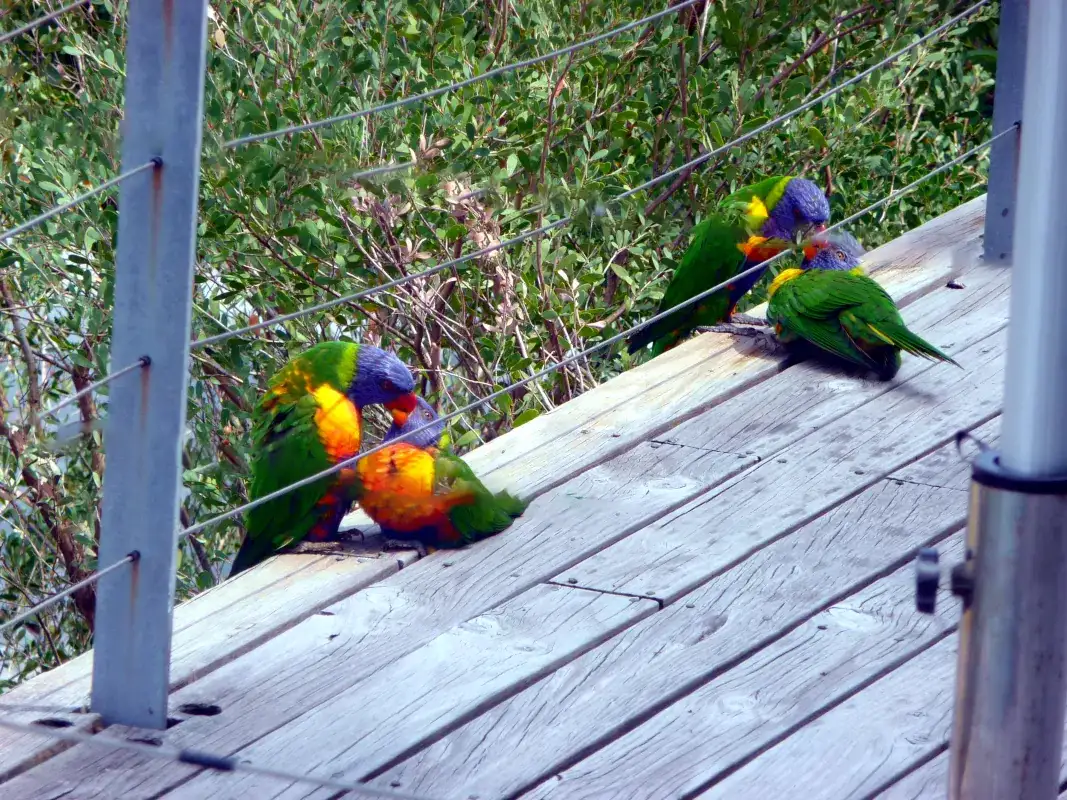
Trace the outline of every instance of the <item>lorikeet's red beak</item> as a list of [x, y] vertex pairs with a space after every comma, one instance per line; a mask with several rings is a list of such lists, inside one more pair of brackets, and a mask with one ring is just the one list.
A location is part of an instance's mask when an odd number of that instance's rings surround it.
[[399, 426], [403, 426], [406, 422], [409, 415], [417, 406], [416, 394], [412, 393], [408, 393], [398, 397], [391, 401], [384, 404], [385, 408], [389, 411], [395, 423]]
[[806, 259], [810, 260], [814, 258], [817, 252], [817, 247], [812, 244], [808, 244], [803, 248], [803, 252]]

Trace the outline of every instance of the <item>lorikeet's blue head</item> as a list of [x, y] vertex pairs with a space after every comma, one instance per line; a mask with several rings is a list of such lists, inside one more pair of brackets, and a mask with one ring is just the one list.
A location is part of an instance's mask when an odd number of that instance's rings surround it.
[[787, 185], [781, 197], [769, 211], [767, 220], [763, 226], [761, 234], [770, 239], [777, 238], [792, 242], [798, 234], [801, 239], [824, 229], [830, 217], [830, 208], [826, 196], [816, 184], [804, 178], [793, 178]]
[[850, 270], [860, 266], [866, 251], [851, 234], [841, 231], [830, 234], [820, 234], [805, 243], [803, 251], [805, 256], [801, 268], [806, 269], [841, 270]]
[[383, 442], [387, 442], [400, 436], [428, 425], [436, 421], [435, 424], [403, 440], [419, 448], [426, 449], [437, 446], [445, 429], [445, 424], [426, 400], [416, 396], [416, 406], [409, 414], [403, 411], [391, 410], [394, 421], [384, 437]]
[[412, 411], [416, 405], [416, 397], [413, 393], [414, 379], [409, 369], [393, 354], [373, 346], [361, 344], [358, 351], [356, 373], [347, 393], [353, 402], [360, 407], [380, 403], [390, 410], [397, 409], [408, 412]]

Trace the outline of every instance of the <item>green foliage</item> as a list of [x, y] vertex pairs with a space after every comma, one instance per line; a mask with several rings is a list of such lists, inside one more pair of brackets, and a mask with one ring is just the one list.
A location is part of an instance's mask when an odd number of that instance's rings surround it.
[[[834, 219], [860, 209], [989, 136], [997, 7], [987, 9], [832, 100], [717, 157], [689, 178], [613, 204], [619, 194], [761, 124], [857, 73], [965, 6], [940, 0], [859, 4], [842, 0], [717, 0], [698, 16], [689, 11], [565, 57], [411, 106], [228, 151], [228, 139], [348, 112], [426, 90], [553, 49], [650, 12], [650, 5], [629, 0], [571, 3], [542, 0], [511, 4], [423, 0], [376, 2], [301, 0], [220, 0], [211, 6], [193, 335], [208, 335], [357, 291], [511, 237], [569, 214], [576, 222], [535, 241], [467, 262], [459, 269], [194, 353], [189, 398], [183, 525], [243, 502], [249, 411], [266, 377], [308, 343], [342, 334], [394, 348], [419, 374], [421, 391], [449, 412], [653, 314], [691, 225], [730, 190], [769, 173], [802, 173], [831, 185]], [[41, 409], [107, 372], [117, 207], [116, 194], [96, 199], [0, 247], [0, 346], [5, 364], [0, 395], [0, 607], [5, 615], [36, 601], [94, 567], [103, 458], [97, 415], [106, 416], [106, 389], [71, 410], [74, 437], [58, 445]], [[7, 228], [118, 173], [126, 2], [97, 1], [0, 48], [0, 227]], [[508, 395], [491, 409], [461, 419], [452, 435], [461, 448], [490, 439], [632, 365], [617, 346]], [[86, 648], [92, 595], [60, 606], [7, 637], [0, 680], [19, 681]], [[862, 221], [852, 231], [870, 248], [982, 192], [984, 157], [960, 166]], [[183, 546], [178, 579], [179, 600], [213, 584], [241, 531], [228, 523]], [[5, 30], [48, 10], [39, 0], [22, 0], [0, 16]], [[353, 174], [382, 163], [409, 161], [416, 167], [358, 182]]]

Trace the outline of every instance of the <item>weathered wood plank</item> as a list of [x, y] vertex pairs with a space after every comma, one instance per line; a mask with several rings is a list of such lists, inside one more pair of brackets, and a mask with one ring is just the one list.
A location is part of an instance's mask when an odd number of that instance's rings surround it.
[[945, 751], [877, 793], [874, 797], [878, 800], [946, 800], [948, 789], [949, 754]]
[[840, 800], [864, 798], [911, 765], [938, 752], [951, 726], [951, 699], [955, 673], [957, 636], [952, 636], [938, 643], [829, 712], [821, 716], [698, 796], [704, 800], [775, 797], [802, 797], [806, 800]]
[[958, 354], [966, 370], [940, 364], [924, 370], [889, 393], [842, 416], [739, 476], [568, 571], [562, 579], [584, 587], [653, 597], [669, 602], [718, 574], [754, 551], [921, 456], [949, 442], [960, 427], [972, 427], [992, 418], [1000, 408], [1006, 331], [1001, 331]]
[[[306, 770], [353, 780], [363, 776], [370, 767], [397, 758], [500, 701], [658, 609], [658, 604], [649, 601], [543, 584], [445, 633], [368, 680], [331, 699], [329, 716], [316, 709], [241, 751], [240, 756], [256, 763], [301, 763]], [[213, 796], [221, 792], [233, 797], [268, 798], [332, 797], [336, 791], [316, 790], [305, 783], [279, 787], [279, 782], [254, 777], [204, 773], [172, 794], [173, 798]]]
[[[785, 653], [795, 646], [793, 628], [833, 605], [854, 604], [850, 596], [897, 566], [909, 581], [914, 575], [910, 560], [917, 549], [964, 526], [967, 496], [952, 490], [882, 480], [868, 490], [771, 545], [661, 612], [557, 671], [554, 675], [489, 711], [382, 776], [380, 786], [398, 782], [406, 791], [445, 795], [507, 796], [565, 769], [576, 753], [591, 752], [708, 681], [733, 680], [731, 666], [762, 647]], [[656, 770], [652, 765], [672, 758], [671, 754], [652, 747], [643, 759], [622, 744], [609, 746], [593, 759], [599, 765], [617, 763], [625, 774], [617, 784], [621, 791], [645, 783], [634, 776]], [[698, 762], [685, 756], [691, 748], [677, 743], [678, 775], [699, 776]], [[780, 708], [743, 719], [747, 724], [786, 718]], [[590, 797], [607, 790], [608, 781], [597, 780]], [[584, 781], [569, 781], [564, 794], [584, 788]], [[729, 740], [735, 729], [728, 726], [717, 743]], [[826, 665], [836, 657], [829, 648], [821, 657]], [[949, 622], [955, 622], [954, 602], [941, 605], [951, 610]], [[671, 798], [679, 793], [664, 789], [656, 795]], [[900, 611], [911, 613], [912, 603], [905, 602]]]
[[[895, 479], [917, 483], [965, 490], [969, 490], [971, 468], [968, 460], [962, 457], [954, 445], [937, 451], [937, 458], [928, 458], [902, 468], [893, 474]], [[991, 446], [995, 446], [999, 439], [1000, 427], [1000, 416], [972, 434]], [[965, 445], [965, 453], [974, 452], [973, 446]]]
[[[278, 562], [268, 562], [214, 588], [175, 608], [170, 685], [174, 690], [242, 654], [321, 608], [398, 570], [398, 553], [381, 557], [355, 558], [339, 563], [336, 558], [318, 557], [306, 560], [302, 568], [295, 572]], [[81, 713], [87, 709], [92, 667], [91, 653], [85, 654], [0, 696], [0, 712], [15, 720], [28, 723], [43, 718], [60, 719], [75, 724], [79, 730], [91, 730], [99, 723], [96, 715]], [[0, 729], [0, 781], [15, 775], [67, 746]]]
[[[320, 719], [298, 719], [276, 734], [259, 741], [240, 755], [260, 764], [284, 764], [303, 772], [341, 777], [360, 769], [365, 757], [375, 761], [398, 754], [405, 745], [462, 722], [484, 705], [505, 697], [659, 608], [655, 602], [542, 584], [480, 616], [452, 628], [348, 692], [341, 692], [332, 700], [331, 733], [315, 744], [311, 741], [324, 734]], [[131, 774], [134, 785], [125, 785], [114, 775], [107, 775], [107, 785], [87, 783], [82, 775], [67, 769], [31, 771], [4, 788], [22, 797], [47, 796], [75, 787], [79, 798], [130, 796], [143, 791], [143, 785]], [[290, 794], [285, 783], [248, 774], [205, 773], [172, 792], [173, 797], [231, 797], [266, 798]], [[132, 733], [133, 729], [115, 727], [98, 735], [106, 737]], [[292, 786], [296, 797], [314, 789], [306, 783]]]
[[[688, 448], [644, 443], [626, 455], [588, 471], [534, 501], [527, 513], [505, 533], [459, 551], [436, 554], [334, 605], [172, 695], [171, 708], [190, 703], [215, 704], [223, 710], [217, 715], [191, 718], [160, 735], [167, 743], [222, 753], [233, 753], [318, 705], [329, 705], [339, 692], [371, 676], [446, 630], [515, 596], [687, 500], [703, 488], [754, 463], [752, 459]], [[40, 768], [46, 776], [56, 769], [84, 775], [80, 791], [105, 793], [112, 782], [123, 785], [123, 798], [153, 797], [189, 777], [189, 767], [144, 762], [128, 754], [106, 754], [78, 746]], [[37, 777], [27, 773], [11, 784], [17, 787]]]
[[[523, 797], [619, 800], [694, 796], [867, 687], [871, 683], [941, 640], [957, 621], [948, 591], [942, 593], [938, 618], [925, 617], [914, 610], [914, 571], [910, 564], [814, 616], [786, 636], [669, 707], [592, 756], [557, 774], [547, 773], [547, 779]], [[955, 534], [947, 551], [962, 557], [962, 534]], [[485, 796], [501, 796], [482, 792], [480, 784], [469, 791]], [[447, 770], [452, 764], [443, 761], [439, 766]], [[801, 764], [800, 771], [811, 769], [813, 765]]]

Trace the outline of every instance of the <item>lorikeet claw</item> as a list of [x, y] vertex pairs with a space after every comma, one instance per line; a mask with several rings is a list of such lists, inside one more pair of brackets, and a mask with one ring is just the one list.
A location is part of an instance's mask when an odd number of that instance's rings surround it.
[[430, 553], [435, 552], [436, 548], [429, 546], [418, 540], [411, 539], [386, 538], [382, 540], [382, 550], [415, 550], [421, 559], [427, 557]]
[[292, 554], [311, 555], [330, 555], [346, 557], [367, 557], [370, 553], [365, 549], [357, 549], [350, 546], [346, 541], [309, 541], [305, 540], [297, 543], [288, 548], [285, 552]]
[[699, 333], [715, 332], [716, 333], [724, 333], [736, 336], [755, 337], [767, 334], [756, 327], [751, 327], [733, 323], [724, 323], [719, 325], [707, 326], [701, 326], [695, 329]]

